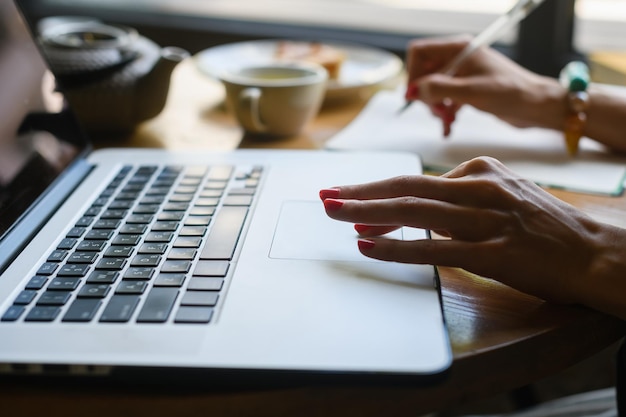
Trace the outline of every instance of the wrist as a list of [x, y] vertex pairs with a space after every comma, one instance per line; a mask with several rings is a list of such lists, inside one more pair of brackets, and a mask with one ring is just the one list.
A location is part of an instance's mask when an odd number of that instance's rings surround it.
[[568, 113], [568, 102], [567, 100], [568, 90], [564, 87], [555, 78], [540, 76], [535, 80], [535, 85], [532, 91], [536, 92], [534, 96], [530, 99], [529, 106], [534, 109], [533, 114], [533, 126], [555, 130], [562, 131], [564, 121]]
[[626, 319], [626, 305], [624, 301], [626, 297], [626, 231], [622, 229], [608, 225], [603, 225], [599, 231], [594, 234], [594, 255], [589, 268], [577, 284], [575, 290], [577, 301], [581, 304], [605, 313]]

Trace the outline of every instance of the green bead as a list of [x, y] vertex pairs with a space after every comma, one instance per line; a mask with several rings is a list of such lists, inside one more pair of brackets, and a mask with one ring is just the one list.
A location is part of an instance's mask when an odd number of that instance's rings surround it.
[[560, 74], [560, 81], [564, 87], [568, 88], [568, 90], [572, 92], [585, 91], [590, 81], [589, 70], [586, 64], [580, 61], [572, 61], [564, 67]]

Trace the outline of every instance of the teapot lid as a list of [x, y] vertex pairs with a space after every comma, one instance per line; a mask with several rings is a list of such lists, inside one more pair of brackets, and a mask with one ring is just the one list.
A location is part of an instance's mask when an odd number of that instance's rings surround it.
[[133, 28], [123, 26], [106, 24], [99, 21], [63, 22], [47, 26], [40, 34], [43, 49], [49, 60], [51, 65], [58, 77], [63, 77], [65, 83], [80, 83], [90, 81], [106, 75], [124, 66], [138, 57], [138, 52], [133, 46], [139, 38], [138, 32]]
[[105, 24], [98, 21], [85, 21], [81, 22], [76, 22], [60, 23], [46, 28], [41, 34], [41, 38], [44, 44], [57, 47], [75, 49], [117, 49], [126, 47], [136, 40], [138, 34], [136, 30], [132, 28], [123, 26]]

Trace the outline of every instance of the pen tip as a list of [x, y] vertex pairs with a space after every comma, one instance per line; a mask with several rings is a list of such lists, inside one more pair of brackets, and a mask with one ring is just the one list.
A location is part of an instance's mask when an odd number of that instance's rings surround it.
[[402, 114], [412, 103], [411, 101], [407, 101], [398, 111], [397, 114]]

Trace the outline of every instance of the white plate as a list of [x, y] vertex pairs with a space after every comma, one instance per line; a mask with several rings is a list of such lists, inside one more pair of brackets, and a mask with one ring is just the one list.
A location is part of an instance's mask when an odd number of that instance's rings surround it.
[[[380, 84], [397, 76], [401, 73], [403, 66], [401, 59], [395, 55], [384, 50], [355, 44], [346, 44], [323, 42], [343, 52], [345, 56], [338, 78], [329, 82], [327, 90], [326, 98], [335, 98], [357, 93], [362, 89]], [[195, 61], [202, 72], [209, 76], [216, 78], [220, 72], [234, 69], [251, 64], [260, 65], [275, 62], [276, 49], [280, 41], [276, 40], [259, 40], [221, 45], [202, 51], [195, 55]]]

